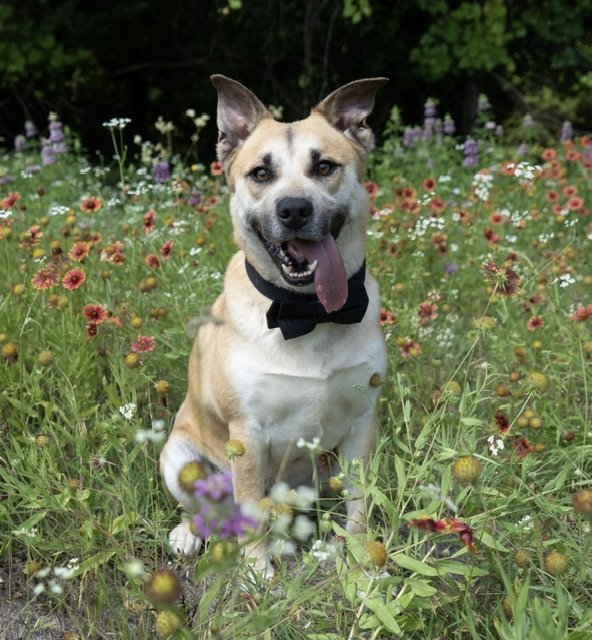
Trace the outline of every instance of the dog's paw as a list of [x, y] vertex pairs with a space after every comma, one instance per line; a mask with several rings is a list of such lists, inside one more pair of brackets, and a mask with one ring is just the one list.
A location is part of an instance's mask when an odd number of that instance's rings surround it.
[[190, 556], [198, 553], [202, 544], [202, 539], [191, 532], [189, 526], [189, 522], [183, 521], [172, 530], [169, 535], [169, 543], [174, 553], [180, 555]]

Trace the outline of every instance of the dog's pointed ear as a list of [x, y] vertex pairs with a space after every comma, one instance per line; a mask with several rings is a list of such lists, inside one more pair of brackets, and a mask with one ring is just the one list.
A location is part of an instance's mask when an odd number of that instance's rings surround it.
[[222, 75], [217, 74], [210, 77], [211, 81], [218, 93], [217, 117], [218, 135], [217, 151], [219, 160], [224, 164], [230, 153], [247, 138], [263, 117], [271, 117], [270, 113], [256, 96], [248, 89], [238, 82]]
[[341, 87], [333, 92], [312, 109], [311, 113], [318, 113], [324, 116], [330, 124], [361, 145], [368, 151], [372, 146], [374, 138], [372, 133], [366, 124], [366, 119], [373, 110], [376, 91], [388, 82], [388, 78], [378, 77], [354, 81]]

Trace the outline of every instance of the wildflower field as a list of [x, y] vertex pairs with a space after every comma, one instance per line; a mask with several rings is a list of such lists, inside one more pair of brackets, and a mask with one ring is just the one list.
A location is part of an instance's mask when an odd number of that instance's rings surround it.
[[[276, 577], [266, 582], [252, 577], [228, 528], [218, 527], [197, 559], [178, 559], [169, 552], [167, 537], [179, 515], [161, 488], [156, 460], [185, 390], [187, 361], [196, 321], [221, 290], [225, 265], [234, 251], [225, 183], [218, 164], [202, 165], [192, 145], [186, 155], [175, 154], [173, 124], [158, 121], [154, 143], [133, 139], [133, 124], [123, 118], [106, 123], [105, 135], [114, 138], [115, 160], [88, 159], [55, 115], [40, 134], [31, 125], [0, 158], [0, 638], [166, 638], [320, 640], [395, 638], [423, 639], [588, 640], [592, 637], [592, 330], [592, 139], [564, 129], [561, 140], [544, 139], [529, 118], [508, 138], [494, 124], [484, 105], [480, 125], [469, 141], [456, 139], [450, 119], [439, 120], [430, 102], [423, 127], [403, 130], [394, 111], [382, 144], [369, 159], [368, 188], [372, 200], [368, 264], [382, 286], [382, 325], [389, 352], [389, 372], [382, 384], [380, 446], [368, 471], [354, 463], [346, 470], [372, 507], [366, 538], [345, 537], [341, 515], [348, 496], [339, 473], [330, 477], [319, 498], [315, 487], [290, 491], [278, 484], [259, 508], [269, 522], [264, 532], [276, 553]], [[227, 479], [187, 469], [211, 514], [228, 525]], [[191, 113], [197, 137], [208, 118]], [[300, 443], [323, 465], [315, 443]], [[241, 455], [241, 442], [230, 442], [228, 455]]]

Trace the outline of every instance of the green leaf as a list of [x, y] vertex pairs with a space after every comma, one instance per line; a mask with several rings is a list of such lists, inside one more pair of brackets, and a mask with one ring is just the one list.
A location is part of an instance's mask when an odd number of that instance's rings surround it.
[[400, 627], [384, 602], [376, 598], [369, 598], [366, 602], [366, 606], [372, 611], [383, 626], [390, 632], [400, 634], [401, 632]]
[[483, 530], [477, 537], [479, 541], [484, 544], [484, 545], [497, 551], [508, 553], [509, 549], [496, 540], [487, 531]]
[[405, 584], [409, 587], [414, 594], [420, 597], [432, 597], [439, 591], [429, 583], [425, 581], [412, 578], [405, 579]]
[[78, 576], [90, 570], [98, 568], [105, 564], [116, 554], [116, 550], [113, 549], [109, 550], [101, 551], [86, 559], [80, 563], [77, 573]]
[[393, 558], [394, 562], [403, 568], [410, 570], [421, 575], [430, 576], [437, 576], [438, 572], [435, 568], [423, 562], [401, 553], [397, 553]]
[[432, 565], [438, 575], [444, 575], [449, 574], [462, 575], [466, 577], [477, 577], [489, 575], [490, 572], [471, 564], [467, 564], [452, 560], [444, 559], [433, 560]]

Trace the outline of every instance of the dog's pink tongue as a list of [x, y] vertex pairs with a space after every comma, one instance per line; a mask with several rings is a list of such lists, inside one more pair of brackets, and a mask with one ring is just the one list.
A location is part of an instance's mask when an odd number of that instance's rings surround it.
[[338, 247], [332, 235], [328, 234], [321, 242], [313, 242], [300, 239], [289, 240], [288, 245], [294, 254], [303, 256], [309, 263], [318, 262], [314, 273], [314, 281], [316, 294], [326, 311], [330, 313], [343, 307], [348, 297], [348, 286], [346, 269]]

